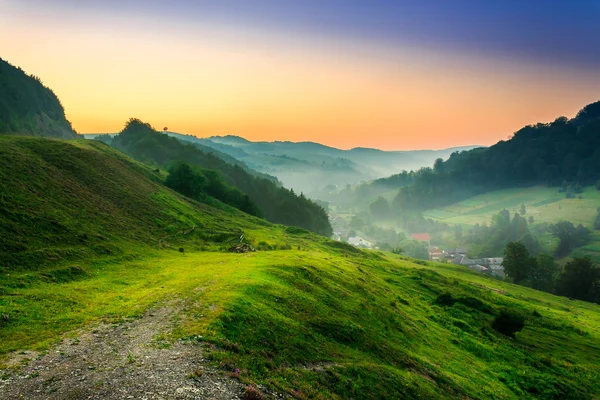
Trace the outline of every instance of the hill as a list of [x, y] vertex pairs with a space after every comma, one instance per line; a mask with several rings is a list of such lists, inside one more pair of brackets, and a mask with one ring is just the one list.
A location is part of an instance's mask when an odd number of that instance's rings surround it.
[[158, 132], [149, 125], [133, 118], [127, 124], [124, 130], [112, 139], [111, 144], [116, 148], [143, 162], [149, 163], [167, 168], [178, 162], [184, 162], [197, 167], [218, 171], [224, 180], [247, 195], [269, 222], [298, 226], [326, 236], [331, 236], [331, 228], [327, 214], [323, 208], [302, 195], [297, 195], [292, 191], [281, 187], [271, 180], [253, 175], [239, 165], [233, 165], [226, 162], [214, 154], [203, 152], [195, 146]]
[[450, 204], [487, 191], [509, 188], [534, 186], [540, 184], [559, 187], [563, 184], [568, 192], [568, 186], [593, 185], [600, 177], [600, 101], [584, 107], [573, 120], [562, 116], [550, 123], [541, 123], [523, 128], [514, 134], [512, 138], [506, 141], [501, 141], [486, 149], [477, 149], [453, 154], [447, 161], [437, 163], [433, 169], [427, 168], [418, 171], [413, 184], [401, 188], [394, 202], [396, 210], [424, 210]]
[[10, 133], [37, 136], [65, 138], [75, 138], [76, 134], [72, 128], [70, 122], [66, 119], [63, 107], [56, 95], [48, 87], [44, 86], [41, 80], [36, 76], [26, 74], [22, 69], [13, 66], [0, 58], [0, 134]]
[[[223, 375], [216, 383], [224, 392], [228, 379], [245, 388], [245, 398], [268, 398], [277, 394], [297, 398], [365, 399], [548, 398], [593, 399], [600, 393], [600, 305], [570, 300], [492, 279], [460, 267], [413, 260], [378, 251], [363, 251], [296, 228], [272, 225], [213, 200], [211, 206], [187, 199], [162, 186], [164, 173], [140, 164], [100, 142], [1, 137], [0, 175], [10, 178], [0, 180], [0, 241], [2, 248], [0, 279], [0, 352], [3, 369], [0, 380], [0, 398], [85, 398], [94, 394], [112, 398], [160, 395], [166, 397], [200, 396], [213, 373]], [[228, 240], [238, 241], [241, 234], [260, 251], [238, 254], [225, 252]]]
[[342, 150], [312, 142], [293, 142], [285, 141], [263, 142], [253, 142], [237, 136], [217, 136], [201, 139], [188, 135], [180, 135], [179, 138], [208, 146], [228, 154], [245, 163], [252, 169], [275, 176], [281, 180], [286, 186], [308, 194], [312, 197], [318, 197], [318, 192], [329, 185], [341, 187], [346, 185], [385, 177], [397, 172], [431, 166], [437, 158], [447, 159], [453, 152], [474, 148], [470, 146], [440, 150], [388, 151], [365, 148], [356, 148], [349, 150]]
[[0, 266], [7, 271], [25, 268], [30, 269], [59, 263], [65, 260], [74, 260], [106, 255], [123, 255], [126, 249], [134, 248], [141, 252], [146, 248], [153, 248], [166, 239], [176, 244], [182, 233], [194, 228], [190, 235], [201, 245], [212, 236], [238, 237], [245, 224], [266, 224], [262, 220], [248, 216], [207, 196], [203, 200], [212, 207], [193, 202], [167, 189], [163, 184], [165, 173], [136, 162], [101, 142], [45, 140], [11, 136], [0, 136], [0, 212]]

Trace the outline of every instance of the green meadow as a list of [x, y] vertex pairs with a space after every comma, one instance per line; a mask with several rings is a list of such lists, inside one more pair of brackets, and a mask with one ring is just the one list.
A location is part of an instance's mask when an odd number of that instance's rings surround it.
[[425, 217], [451, 224], [465, 224], [470, 225], [487, 223], [491, 221], [492, 216], [505, 209], [513, 213], [520, 210], [521, 205], [525, 204], [527, 213], [526, 217], [532, 216], [535, 222], [542, 222], [555, 223], [561, 220], [566, 220], [589, 227], [593, 222], [597, 214], [597, 210], [600, 206], [600, 192], [592, 187], [585, 187], [581, 199], [566, 199], [564, 193], [559, 193], [556, 188], [540, 187], [532, 187], [530, 188], [510, 189], [495, 191], [472, 197], [466, 200], [452, 204], [446, 207], [427, 210], [423, 213]]
[[[147, 308], [174, 303], [176, 323], [166, 340], [186, 340], [206, 344], [206, 354], [216, 368], [248, 385], [261, 384], [298, 399], [365, 399], [388, 398], [425, 399], [528, 399], [533, 398], [594, 399], [600, 394], [600, 306], [547, 294], [493, 279], [457, 266], [418, 261], [379, 251], [363, 251], [297, 228], [273, 225], [207, 198], [208, 205], [187, 199], [161, 185], [166, 173], [133, 161], [102, 143], [0, 137], [0, 364], [7, 368], [10, 357], [23, 350], [49, 350], [62, 338], [102, 320], [116, 324], [142, 315]], [[512, 338], [493, 329], [494, 320], [505, 313], [522, 316], [525, 326]], [[240, 240], [260, 250], [236, 255], [226, 250]]]

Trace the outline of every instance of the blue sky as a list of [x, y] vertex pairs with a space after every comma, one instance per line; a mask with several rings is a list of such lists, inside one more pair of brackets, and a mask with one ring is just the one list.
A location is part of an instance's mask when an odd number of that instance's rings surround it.
[[150, 15], [172, 21], [191, 21], [221, 23], [250, 28], [262, 28], [294, 34], [326, 35], [375, 41], [392, 45], [405, 43], [465, 51], [587, 68], [600, 68], [600, 1], [594, 0], [502, 0], [437, 0], [403, 1], [375, 0], [366, 1], [348, 0], [314, 0], [292, 1], [258, 0], [251, 1], [237, 0], [204, 1], [176, 0], [167, 1], [119, 0], [92, 1], [70, 0], [56, 1], [43, 1], [46, 6], [53, 4], [58, 7], [100, 10], [117, 15], [124, 14], [132, 16]]

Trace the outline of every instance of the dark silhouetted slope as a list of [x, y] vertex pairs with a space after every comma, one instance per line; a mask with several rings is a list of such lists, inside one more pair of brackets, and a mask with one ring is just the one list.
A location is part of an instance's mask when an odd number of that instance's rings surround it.
[[445, 162], [436, 164], [435, 168], [425, 168], [416, 173], [413, 184], [402, 188], [395, 200], [396, 209], [423, 209], [433, 208], [452, 203], [491, 190], [531, 186], [541, 184], [552, 186], [569, 185], [590, 185], [600, 179], [600, 101], [584, 107], [573, 120], [562, 116], [550, 123], [541, 123], [524, 127], [515, 133], [510, 140], [501, 141], [490, 147], [455, 153]]
[[70, 123], [66, 118], [64, 110], [58, 98], [51, 89], [43, 85], [39, 77], [28, 75], [21, 69], [13, 66], [0, 58], [0, 134], [21, 134], [35, 136], [66, 138], [73, 138], [77, 136], [73, 130]]

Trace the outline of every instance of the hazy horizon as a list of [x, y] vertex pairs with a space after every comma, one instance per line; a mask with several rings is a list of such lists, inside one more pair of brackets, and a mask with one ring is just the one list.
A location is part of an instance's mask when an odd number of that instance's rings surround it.
[[597, 17], [600, 9], [594, 2], [485, 2], [462, 0], [451, 5], [441, 1], [369, 4], [311, 1], [296, 5], [265, 0], [249, 4], [239, 1], [213, 2], [69, 1], [0, 0], [0, 42], [5, 60], [39, 77], [58, 94], [75, 129], [80, 132], [118, 132], [132, 115], [161, 129], [164, 125], [176, 132], [187, 132], [199, 137], [232, 134], [256, 141], [312, 141], [338, 148], [371, 147], [385, 150], [438, 149], [475, 144], [487, 146], [506, 138], [525, 125], [551, 121], [561, 114], [572, 118], [581, 107], [600, 99], [600, 82], [596, 78], [600, 65]]

